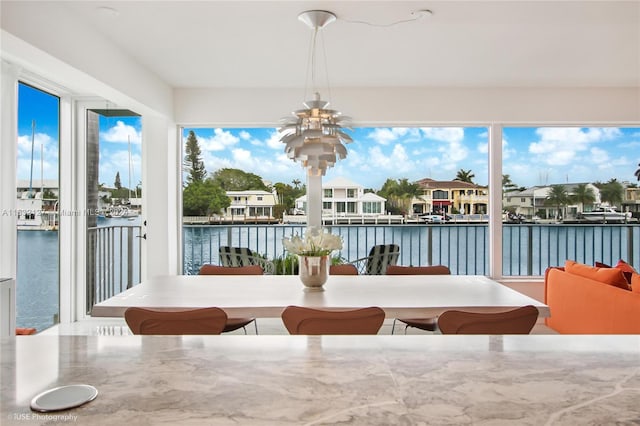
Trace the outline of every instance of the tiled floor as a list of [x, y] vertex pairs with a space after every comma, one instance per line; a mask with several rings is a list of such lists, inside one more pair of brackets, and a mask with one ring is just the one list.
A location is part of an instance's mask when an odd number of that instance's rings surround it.
[[[132, 334], [123, 319], [115, 318], [90, 318], [70, 324], [59, 324], [43, 331], [38, 334], [44, 335], [127, 335]], [[257, 321], [259, 333], [265, 335], [276, 334], [274, 335], [288, 334], [279, 318], [259, 318]], [[532, 334], [555, 334], [555, 332], [544, 325], [540, 320], [532, 331]], [[386, 320], [379, 334], [391, 334], [393, 320]], [[431, 334], [431, 333], [411, 328], [407, 330], [407, 334]], [[397, 324], [395, 333], [401, 334], [405, 333], [402, 325]], [[251, 326], [247, 328], [247, 334], [255, 334], [255, 329]], [[241, 329], [229, 334], [244, 334], [243, 330]]]

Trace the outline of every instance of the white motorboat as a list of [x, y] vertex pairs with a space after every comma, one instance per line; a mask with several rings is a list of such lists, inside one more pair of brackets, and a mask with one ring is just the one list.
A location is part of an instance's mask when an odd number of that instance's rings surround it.
[[591, 211], [579, 213], [577, 217], [580, 219], [585, 220], [591, 222], [628, 222], [632, 216], [631, 212], [618, 212], [612, 207], [599, 207]]

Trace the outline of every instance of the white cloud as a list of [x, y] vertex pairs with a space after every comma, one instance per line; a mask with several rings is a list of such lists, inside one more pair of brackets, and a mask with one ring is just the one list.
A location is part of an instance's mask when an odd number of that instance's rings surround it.
[[452, 142], [447, 145], [442, 145], [438, 147], [438, 151], [442, 153], [443, 161], [450, 163], [457, 163], [467, 158], [468, 154], [468, 149], [463, 145], [459, 142]]
[[424, 137], [438, 141], [453, 143], [460, 143], [464, 138], [464, 128], [458, 127], [438, 127], [436, 128], [421, 128]]
[[608, 152], [602, 149], [596, 147], [592, 147], [590, 150], [590, 162], [592, 162], [596, 164], [608, 163], [610, 160]]
[[410, 129], [406, 128], [397, 127], [393, 128], [376, 128], [371, 132], [366, 137], [372, 139], [377, 143], [381, 145], [387, 145], [395, 141], [408, 134]]
[[[555, 166], [565, 166], [575, 161], [579, 152], [587, 151], [591, 148], [591, 144], [612, 140], [621, 136], [622, 132], [617, 128], [591, 128], [585, 129], [573, 127], [557, 127], [552, 128], [540, 128], [536, 130], [536, 134], [540, 136], [540, 140], [529, 145], [529, 152], [538, 156], [535, 162], [541, 162], [548, 165]], [[596, 160], [595, 156], [591, 156], [592, 160]]]
[[199, 135], [198, 137], [200, 144], [205, 151], [222, 151], [238, 143], [240, 139], [239, 137], [233, 135], [230, 131], [226, 131], [219, 128], [215, 128], [213, 137], [205, 138]]
[[134, 127], [126, 124], [122, 121], [118, 120], [115, 126], [111, 127], [105, 132], [100, 132], [100, 138], [102, 141], [114, 143], [128, 143], [129, 141], [133, 144], [141, 144], [141, 133], [137, 131]]
[[18, 137], [17, 148], [17, 169], [16, 171], [18, 179], [28, 179], [32, 175], [35, 182], [35, 178], [40, 179], [41, 173], [45, 179], [58, 179], [59, 153], [57, 140], [55, 140], [49, 135], [42, 133], [35, 133], [33, 137], [33, 169], [31, 160], [32, 144], [32, 139], [31, 135], [23, 135]]
[[244, 130], [239, 133], [239, 137], [244, 140], [250, 140], [252, 137], [250, 133]]
[[640, 147], [640, 141], [632, 141], [628, 142], [625, 142], [618, 144], [618, 148], [625, 149], [639, 149]]
[[237, 148], [232, 150], [232, 158], [234, 163], [239, 165], [238, 169], [239, 168], [252, 167], [254, 164], [254, 159], [252, 156], [251, 151], [244, 149]]
[[129, 188], [129, 181], [131, 182], [131, 187], [135, 187], [142, 179], [141, 172], [141, 157], [140, 153], [133, 152], [131, 156], [131, 178], [129, 179], [129, 155], [128, 150], [108, 151], [104, 149], [100, 151], [99, 178], [99, 182], [109, 186], [114, 186], [116, 172], [120, 174], [121, 185]]
[[284, 144], [280, 142], [280, 137], [279, 132], [275, 131], [271, 133], [269, 137], [266, 141], [266, 146], [267, 146], [272, 149], [279, 149], [284, 150]]
[[515, 148], [511, 148], [510, 149], [509, 144], [505, 137], [504, 139], [503, 137], [502, 146], [502, 152], [503, 162], [508, 159], [515, 155], [517, 155], [517, 151]]

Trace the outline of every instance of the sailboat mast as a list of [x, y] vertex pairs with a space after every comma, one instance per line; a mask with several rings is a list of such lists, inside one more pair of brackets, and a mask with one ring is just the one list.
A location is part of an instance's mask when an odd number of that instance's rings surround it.
[[131, 155], [131, 148], [130, 135], [128, 135], [128, 151], [129, 165], [128, 180], [129, 198], [130, 203], [131, 201], [131, 176], [132, 172]]
[[31, 159], [30, 172], [29, 189], [29, 193], [28, 198], [33, 198], [32, 192], [33, 170], [34, 153], [35, 131], [35, 120], [32, 120], [32, 128], [31, 149]]
[[44, 151], [43, 147], [43, 143], [41, 143], [41, 151], [40, 155], [41, 161], [41, 188], [40, 186], [41, 192], [41, 199], [45, 200], [44, 199], [44, 175], [43, 168], [44, 170], [43, 161]]

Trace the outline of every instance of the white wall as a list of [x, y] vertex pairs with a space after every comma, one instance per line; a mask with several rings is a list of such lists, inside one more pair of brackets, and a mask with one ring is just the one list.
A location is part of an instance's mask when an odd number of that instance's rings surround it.
[[[500, 122], [507, 124], [543, 122], [547, 124], [626, 123], [637, 125], [640, 121], [640, 87], [623, 88], [400, 88], [372, 88], [332, 89], [332, 107], [351, 117], [357, 126], [394, 125], [465, 124]], [[303, 89], [175, 89], [174, 94], [175, 122], [191, 126], [214, 124], [220, 126], [276, 126], [280, 118], [301, 107]]]
[[179, 151], [177, 133], [175, 124], [166, 119], [157, 117], [143, 116], [142, 121], [142, 150], [143, 156], [142, 163], [143, 185], [143, 220], [142, 233], [147, 235], [143, 245], [142, 270], [142, 280], [157, 275], [177, 274], [180, 251], [178, 247], [180, 218], [177, 214], [180, 210], [181, 201], [179, 193], [181, 189], [180, 183]]
[[0, 107], [0, 117], [2, 125], [0, 125], [0, 254], [0, 278], [16, 278], [17, 258], [16, 250], [17, 240], [17, 234], [16, 229], [17, 219], [15, 215], [16, 207], [16, 194], [15, 190], [17, 182], [16, 178], [17, 134], [17, 80], [18, 68], [2, 62], [1, 66]]

